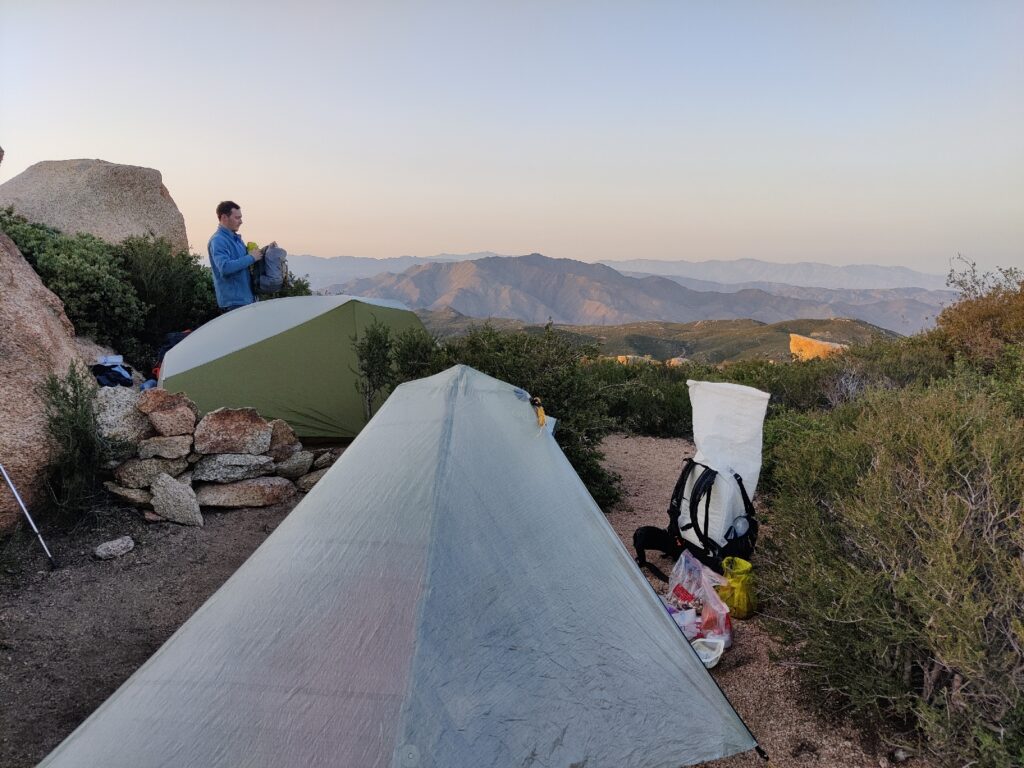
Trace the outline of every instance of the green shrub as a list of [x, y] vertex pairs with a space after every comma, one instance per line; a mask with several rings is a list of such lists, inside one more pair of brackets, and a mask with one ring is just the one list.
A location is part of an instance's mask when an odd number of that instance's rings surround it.
[[703, 379], [713, 369], [698, 365], [682, 368], [670, 368], [654, 365], [623, 365], [613, 361], [601, 360], [587, 366], [587, 374], [597, 379], [608, 402], [609, 415], [615, 420], [618, 428], [632, 433], [664, 437], [692, 437], [692, 412], [686, 380], [692, 376]]
[[266, 300], [296, 296], [306, 296], [313, 295], [309, 282], [308, 275], [300, 277], [290, 276], [288, 282], [279, 291], [268, 294], [257, 294], [257, 300], [262, 301]]
[[155, 362], [156, 349], [163, 344], [166, 333], [195, 328], [218, 314], [210, 269], [199, 263], [199, 257], [186, 251], [174, 252], [170, 241], [150, 235], [143, 237], [129, 237], [110, 249], [140, 300], [147, 308], [142, 317], [137, 335], [124, 334], [116, 348], [129, 356], [139, 369], [148, 370]]
[[135, 339], [148, 308], [137, 296], [127, 272], [112, 252], [111, 246], [91, 235], [81, 234], [72, 237], [59, 237], [48, 243], [39, 254], [36, 267], [43, 281], [64, 303], [66, 312], [78, 334], [88, 336], [101, 344], [123, 348], [125, 339]]
[[368, 422], [376, 410], [395, 384], [394, 358], [393, 353], [394, 342], [390, 327], [375, 320], [360, 335], [352, 337], [351, 341], [357, 357], [357, 379], [355, 385], [362, 400], [365, 418]]
[[45, 475], [51, 510], [57, 522], [71, 524], [103, 497], [100, 480], [103, 463], [119, 446], [107, 444], [99, 435], [94, 407], [97, 388], [90, 373], [72, 365], [64, 377], [49, 375], [43, 386], [44, 408], [47, 434], [54, 449]]
[[1024, 529], [1020, 513], [1024, 490], [1024, 425], [1006, 404], [965, 377], [955, 377], [927, 389], [877, 390], [826, 414], [779, 413], [765, 432], [772, 463], [763, 488], [772, 495], [767, 538], [760, 554], [762, 584], [770, 600], [769, 610], [799, 653], [807, 688], [835, 708], [847, 709], [873, 723], [894, 722], [917, 728], [927, 749], [948, 765], [1009, 766], [1024, 760], [1024, 668], [1020, 654], [1024, 644]]
[[393, 350], [396, 384], [424, 377], [437, 372], [439, 345], [438, 340], [424, 329], [410, 328], [398, 334], [394, 340]]
[[830, 404], [827, 394], [827, 384], [836, 376], [842, 365], [835, 357], [798, 362], [780, 363], [759, 360], [743, 361], [723, 366], [719, 372], [711, 375], [710, 380], [726, 381], [752, 387], [771, 393], [770, 408], [775, 409], [781, 407], [803, 411], [818, 408], [827, 408]]
[[951, 271], [947, 282], [961, 291], [962, 299], [941, 312], [937, 320], [937, 326], [947, 339], [953, 352], [980, 366], [990, 367], [998, 360], [1006, 345], [1024, 343], [1024, 273], [1015, 268], [1001, 268], [995, 273], [979, 274], [974, 263], [964, 260], [965, 267], [961, 272]]
[[0, 230], [8, 235], [31, 266], [35, 267], [37, 262], [39, 253], [49, 244], [60, 237], [59, 231], [55, 229], [44, 225], [31, 223], [23, 217], [15, 214], [12, 207], [0, 209]]

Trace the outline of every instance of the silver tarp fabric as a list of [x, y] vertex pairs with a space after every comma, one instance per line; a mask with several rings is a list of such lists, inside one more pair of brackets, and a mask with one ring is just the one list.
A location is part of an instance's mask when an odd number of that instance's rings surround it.
[[756, 743], [673, 623], [549, 433], [537, 420], [525, 392], [462, 365], [400, 387], [316, 487], [249, 559], [164, 646], [41, 764], [50, 768], [81, 766], [112, 768], [197, 767], [483, 768], [490, 767], [674, 768], [751, 749]]

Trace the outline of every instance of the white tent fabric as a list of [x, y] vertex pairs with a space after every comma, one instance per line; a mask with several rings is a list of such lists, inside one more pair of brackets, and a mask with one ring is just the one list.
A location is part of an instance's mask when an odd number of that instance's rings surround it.
[[187, 344], [179, 344], [169, 350], [165, 356], [161, 371], [161, 382], [167, 378], [220, 358], [274, 336], [352, 301], [378, 306], [404, 310], [409, 309], [400, 301], [368, 298], [345, 295], [326, 296], [298, 296], [257, 302], [228, 312], [201, 326], [189, 335]]
[[321, 481], [253, 555], [162, 648], [44, 761], [45, 767], [149, 768], [179, 766], [450, 768], [585, 765], [589, 768], [674, 768], [751, 749], [755, 740], [696, 657], [546, 429], [539, 426], [524, 391], [458, 365], [436, 376], [402, 385]]
[[[753, 498], [757, 487], [762, 461], [763, 424], [770, 394], [751, 387], [730, 383], [687, 380], [693, 416], [693, 429], [695, 450], [694, 461], [712, 468], [723, 475], [712, 486], [706, 534], [720, 545], [726, 544], [726, 535], [735, 518], [744, 514], [744, 505], [738, 486], [732, 479], [733, 473], [740, 474], [749, 497]], [[688, 499], [700, 472], [693, 472], [683, 494]], [[691, 528], [683, 532], [682, 536], [695, 544], [702, 544]]]

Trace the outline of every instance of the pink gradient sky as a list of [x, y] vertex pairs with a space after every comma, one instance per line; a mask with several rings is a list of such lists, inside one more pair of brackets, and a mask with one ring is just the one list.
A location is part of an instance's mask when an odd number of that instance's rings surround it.
[[248, 240], [278, 240], [294, 254], [384, 256], [490, 251], [583, 259], [760, 258], [771, 261], [898, 264], [941, 273], [959, 251], [986, 268], [1024, 264], [1024, 5], [1018, 2], [902, 3], [474, 2], [288, 3], [0, 1], [0, 144], [6, 151], [0, 183], [40, 160], [91, 157], [157, 168], [185, 217], [192, 248], [204, 253], [218, 200], [229, 197], [242, 204]]

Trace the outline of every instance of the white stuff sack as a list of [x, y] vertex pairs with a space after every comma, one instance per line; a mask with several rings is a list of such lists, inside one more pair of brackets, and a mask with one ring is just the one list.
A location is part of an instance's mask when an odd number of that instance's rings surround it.
[[[758, 482], [762, 458], [763, 423], [770, 395], [757, 389], [738, 384], [687, 380], [692, 409], [694, 441], [696, 449], [694, 460], [717, 471], [719, 475], [712, 487], [706, 535], [720, 545], [726, 544], [725, 535], [735, 518], [744, 515], [742, 496], [732, 474], [740, 474], [749, 497], [753, 499]], [[683, 497], [688, 501], [694, 483], [701, 474], [698, 466], [688, 478]], [[695, 532], [690, 529], [683, 532], [683, 537], [697, 545], [701, 543]], [[689, 509], [687, 503], [682, 510], [681, 527], [689, 521]], [[704, 528], [704, 503], [701, 501], [698, 522]]]

